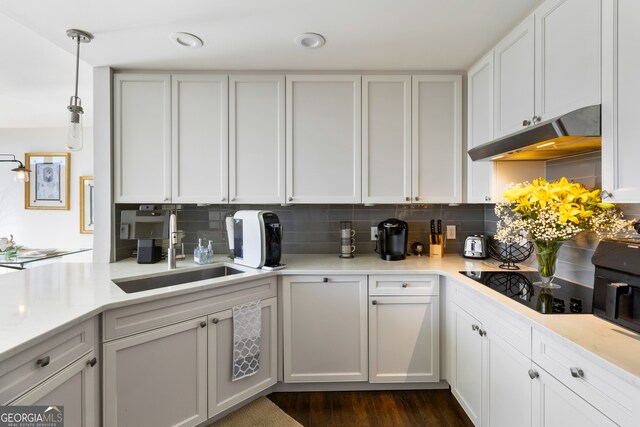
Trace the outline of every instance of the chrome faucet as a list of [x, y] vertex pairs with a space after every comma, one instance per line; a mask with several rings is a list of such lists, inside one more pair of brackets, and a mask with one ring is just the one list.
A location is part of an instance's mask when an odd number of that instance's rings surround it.
[[176, 269], [176, 258], [177, 230], [177, 220], [175, 214], [171, 214], [169, 221], [169, 247], [167, 255], [168, 265], [168, 269], [171, 270]]

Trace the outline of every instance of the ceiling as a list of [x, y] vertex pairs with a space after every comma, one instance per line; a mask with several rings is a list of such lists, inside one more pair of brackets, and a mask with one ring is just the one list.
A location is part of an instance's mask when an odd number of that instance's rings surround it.
[[[542, 0], [181, 0], [177, 1], [157, 0], [1, 0], [0, 5], [0, 45], [5, 59], [0, 70], [0, 127], [7, 127], [7, 120], [17, 125], [23, 122], [16, 111], [5, 118], [4, 113], [26, 103], [31, 116], [35, 114], [33, 98], [55, 100], [56, 109], [62, 108], [62, 114], [72, 92], [75, 45], [65, 34], [67, 28], [77, 28], [93, 33], [96, 39], [81, 46], [81, 59], [92, 66], [109, 66], [120, 69], [221, 70], [465, 70], [532, 10]], [[303, 32], [320, 32], [327, 40], [325, 47], [314, 50], [305, 50], [293, 44], [294, 37]], [[204, 46], [198, 50], [173, 44], [167, 35], [176, 31], [191, 32], [204, 40]], [[87, 92], [82, 84], [91, 80], [90, 67], [82, 66], [80, 96], [86, 106]]]

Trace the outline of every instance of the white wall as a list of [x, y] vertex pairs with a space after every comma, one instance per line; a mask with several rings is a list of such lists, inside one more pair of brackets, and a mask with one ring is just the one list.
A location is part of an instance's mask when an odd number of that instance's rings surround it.
[[[84, 128], [85, 139], [84, 150], [77, 152], [71, 152], [70, 210], [28, 210], [24, 208], [24, 184], [14, 181], [13, 163], [0, 163], [0, 237], [13, 234], [16, 244], [34, 248], [48, 248], [69, 249], [93, 247], [93, 234], [80, 234], [79, 201], [79, 176], [93, 175], [93, 157], [92, 128]], [[13, 154], [24, 163], [25, 152], [65, 152], [64, 145], [66, 128], [15, 128], [13, 129], [0, 129], [0, 152]], [[92, 251], [62, 259], [65, 261], [92, 261]]]

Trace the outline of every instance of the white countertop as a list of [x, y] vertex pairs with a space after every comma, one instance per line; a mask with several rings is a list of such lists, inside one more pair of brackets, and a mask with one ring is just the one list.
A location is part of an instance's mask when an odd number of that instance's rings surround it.
[[[357, 255], [352, 259], [342, 259], [334, 255], [284, 255], [283, 261], [288, 267], [275, 273], [233, 266], [245, 270], [242, 274], [129, 294], [125, 293], [110, 280], [136, 276], [148, 276], [167, 273], [166, 262], [141, 265], [131, 259], [111, 264], [65, 263], [50, 264], [0, 276], [0, 361], [9, 357], [56, 333], [108, 309], [225, 285], [264, 275], [291, 274], [387, 274], [396, 272], [413, 273], [430, 273], [443, 275], [465, 285], [473, 291], [493, 299], [509, 310], [519, 314], [532, 324], [542, 326], [579, 351], [587, 350], [605, 361], [604, 365], [613, 373], [640, 387], [640, 335], [593, 316], [583, 314], [545, 315], [534, 311], [458, 273], [461, 270], [498, 270], [493, 261], [468, 260], [456, 255], [447, 255], [443, 258], [411, 257], [403, 261], [384, 261], [373, 255]], [[195, 265], [189, 261], [178, 261], [178, 268], [173, 272], [208, 267]], [[230, 261], [226, 258], [216, 257], [216, 261]]]

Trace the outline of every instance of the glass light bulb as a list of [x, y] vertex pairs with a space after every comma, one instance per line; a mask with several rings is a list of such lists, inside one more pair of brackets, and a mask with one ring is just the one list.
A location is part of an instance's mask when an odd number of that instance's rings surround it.
[[65, 146], [67, 150], [73, 151], [77, 151], [82, 150], [83, 146], [82, 114], [79, 114], [75, 112], [70, 112], [70, 120], [68, 124], [66, 138], [66, 142]]
[[23, 170], [18, 170], [17, 172], [16, 170], [16, 175], [14, 176], [14, 180], [18, 182], [29, 182], [29, 173]]

